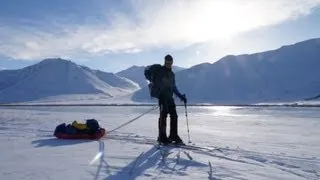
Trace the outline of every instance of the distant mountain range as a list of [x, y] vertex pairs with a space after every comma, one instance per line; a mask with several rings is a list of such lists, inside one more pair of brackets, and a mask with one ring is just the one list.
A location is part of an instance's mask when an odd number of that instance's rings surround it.
[[[205, 63], [197, 65], [183, 71], [176, 73], [176, 79], [177, 85], [180, 91], [187, 94], [189, 101], [195, 103], [237, 104], [243, 104], [276, 101], [291, 101], [314, 97], [320, 94], [320, 39], [312, 39], [291, 45], [282, 47], [275, 50], [247, 55], [232, 56], [232, 55], [227, 56], [214, 63]], [[142, 88], [133, 95], [133, 100], [142, 102], [151, 100], [147, 88]]]
[[46, 59], [34, 65], [18, 70], [8, 70], [0, 71], [0, 102], [3, 103], [20, 102], [38, 100], [42, 98], [47, 98], [52, 96], [56, 96], [70, 94], [84, 94], [82, 95], [95, 94], [104, 97], [109, 98], [134, 92], [139, 88], [138, 84], [126, 78], [117, 76], [117, 75], [96, 70], [92, 70], [88, 67], [80, 66], [70, 61], [61, 59]]
[[[190, 68], [186, 69], [175, 67], [176, 81], [178, 88], [181, 92], [186, 94], [190, 103], [233, 104], [245, 104], [284, 101], [309, 100], [319, 99], [320, 95], [320, 39], [312, 39], [287, 46], [274, 50], [252, 54], [247, 54], [235, 56], [231, 55], [226, 56], [214, 63], [207, 63], [199, 64]], [[0, 71], [0, 103], [9, 103], [35, 101], [48, 98], [53, 101], [57, 97], [64, 98], [70, 96], [85, 100], [83, 97], [110, 100], [105, 102], [112, 103], [114, 99], [118, 97], [123, 102], [134, 102], [139, 103], [150, 102], [150, 95], [144, 75], [145, 66], [133, 66], [127, 69], [114, 74], [88, 68], [84, 66], [80, 66], [70, 61], [61, 59], [45, 59], [39, 63], [17, 70], [4, 70]]]
[[[117, 73], [116, 74], [123, 77], [127, 78], [139, 84], [140, 87], [145, 87], [147, 84], [147, 82], [144, 76], [144, 71], [146, 67], [147, 66], [133, 66], [125, 70], [121, 71]], [[172, 70], [174, 71], [172, 72], [178, 72], [185, 69], [185, 68], [180, 67], [176, 66], [173, 66]]]

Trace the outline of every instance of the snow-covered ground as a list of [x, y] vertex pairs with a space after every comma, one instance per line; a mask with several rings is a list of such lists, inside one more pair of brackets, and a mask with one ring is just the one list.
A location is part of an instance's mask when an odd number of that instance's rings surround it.
[[142, 103], [132, 101], [131, 98], [132, 94], [129, 94], [120, 96], [112, 97], [108, 97], [104, 94], [72, 94], [70, 95], [60, 95], [48, 97], [37, 100], [18, 103], [13, 103], [11, 104], [20, 105], [94, 105], [109, 104], [107, 105], [113, 104], [117, 104], [121, 105], [128, 104], [132, 104], [137, 105]]
[[320, 100], [318, 99], [314, 99], [316, 100], [305, 100], [297, 101], [281, 102], [272, 102], [258, 103], [255, 105], [266, 105], [283, 106], [320, 106]]
[[[157, 109], [126, 126], [110, 133], [99, 141], [75, 140], [58, 140], [52, 135], [56, 125], [63, 122], [70, 123], [74, 120], [83, 121], [90, 118], [98, 119], [101, 126], [109, 131], [149, 110], [151, 107], [140, 106], [136, 107], [75, 107], [0, 107], [0, 180], [41, 179], [59, 180], [64, 179], [76, 180], [99, 179], [236, 179], [320, 179], [320, 108], [275, 107], [188, 107], [188, 116], [192, 144], [206, 148], [198, 149], [166, 148], [157, 149], [153, 144], [157, 134], [157, 123], [158, 113]], [[179, 119], [179, 131], [182, 138], [188, 142], [185, 112], [183, 107], [178, 107]]]

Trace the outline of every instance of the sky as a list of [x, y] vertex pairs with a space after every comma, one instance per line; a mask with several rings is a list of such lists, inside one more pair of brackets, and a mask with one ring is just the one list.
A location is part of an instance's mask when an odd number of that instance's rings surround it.
[[163, 57], [167, 54], [171, 54], [174, 58], [174, 65], [188, 68], [194, 65], [206, 62], [212, 63], [227, 55], [247, 54], [276, 49], [284, 45], [293, 44], [297, 42], [320, 37], [320, 0], [279, 0], [275, 1], [265, 0], [132, 0], [54, 0], [30, 0], [26, 1], [16, 0], [0, 0], [0, 70], [7, 69], [18, 69], [38, 62], [46, 58], [64, 58], [88, 67], [109, 72], [117, 72], [134, 65], [142, 66], [157, 63], [163, 64]]

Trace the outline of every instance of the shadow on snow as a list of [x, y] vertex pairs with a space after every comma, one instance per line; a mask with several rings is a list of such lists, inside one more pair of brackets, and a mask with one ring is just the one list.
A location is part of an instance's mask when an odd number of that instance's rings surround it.
[[76, 140], [66, 139], [60, 139], [52, 138], [48, 138], [46, 139], [41, 139], [32, 141], [31, 143], [35, 145], [35, 147], [52, 147], [63, 146], [74, 145], [84, 143], [92, 142], [93, 140], [75, 139]]

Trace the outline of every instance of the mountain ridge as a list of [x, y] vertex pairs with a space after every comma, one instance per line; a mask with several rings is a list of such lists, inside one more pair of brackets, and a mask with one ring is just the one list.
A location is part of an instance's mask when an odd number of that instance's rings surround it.
[[[5, 103], [9, 102], [30, 101], [48, 97], [51, 96], [56, 96], [66, 94], [98, 94], [110, 97], [131, 93], [139, 88], [137, 84], [125, 78], [103, 72], [91, 70], [90, 68], [78, 65], [69, 60], [59, 59], [46, 59], [38, 63], [21, 69], [1, 72], [0, 85], [0, 102]], [[118, 84], [113, 83], [119, 80]]]
[[[134, 65], [124, 70], [117, 72], [116, 74], [120, 76], [124, 77], [133, 81], [137, 83], [140, 87], [144, 87], [148, 84], [144, 76], [144, 68], [145, 70], [146, 66], [138, 66]], [[178, 66], [173, 65], [173, 72], [178, 72], [186, 69]]]
[[[309, 97], [317, 96], [320, 92], [320, 80], [316, 77], [320, 77], [320, 44], [320, 38], [317, 38], [296, 43], [292, 45], [286, 45], [274, 50], [250, 54], [232, 55], [228, 55], [213, 63], [204, 63], [193, 66], [183, 71], [176, 73], [176, 81], [178, 89], [183, 93], [187, 94], [189, 102], [196, 103], [236, 104], [240, 104], [244, 103], [248, 104], [272, 101], [283, 101], [300, 100]], [[132, 100], [140, 102], [149, 101], [150, 97], [147, 88], [142, 88], [133, 95]]]
[[[198, 64], [186, 69], [176, 72], [176, 81], [179, 91], [187, 94], [188, 102], [193, 103], [226, 104], [248, 104], [275, 101], [292, 101], [306, 99], [311, 97], [319, 99], [320, 90], [320, 70], [320, 38], [312, 39], [283, 46], [277, 49], [250, 54], [230, 55], [225, 56], [214, 63], [209, 62]], [[110, 99], [114, 98], [123, 96], [126, 101], [131, 102], [141, 103], [150, 101], [149, 89], [146, 86], [147, 83], [143, 74], [144, 66], [132, 66], [115, 74], [91, 69], [85, 66], [79, 65], [71, 61], [58, 58], [48, 58], [36, 64], [17, 70], [4, 70], [0, 71], [0, 103], [23, 102], [37, 100], [45, 98], [54, 99], [55, 96], [63, 97], [69, 94], [75, 95], [79, 100], [83, 99], [82, 96], [86, 96], [90, 99], [97, 97], [96, 100], [103, 99]]]

